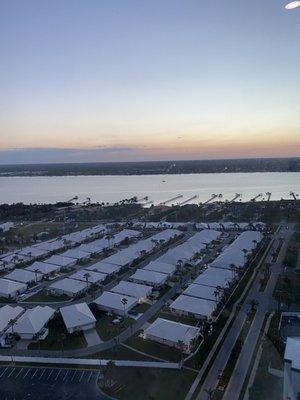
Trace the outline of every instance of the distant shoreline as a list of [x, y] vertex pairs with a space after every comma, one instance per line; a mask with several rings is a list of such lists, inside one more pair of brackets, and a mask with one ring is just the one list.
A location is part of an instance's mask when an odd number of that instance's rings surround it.
[[121, 176], [160, 175], [165, 175], [219, 173], [251, 173], [284, 172], [300, 172], [300, 158], [266, 158], [262, 159], [239, 159], [217, 160], [168, 161], [127, 162], [97, 163], [49, 164], [30, 164], [0, 165], [0, 177], [7, 177], [42, 176], [113, 176], [117, 175]]

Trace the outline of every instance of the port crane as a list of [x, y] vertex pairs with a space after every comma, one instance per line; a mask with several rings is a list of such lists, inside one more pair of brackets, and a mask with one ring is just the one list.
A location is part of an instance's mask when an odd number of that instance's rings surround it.
[[299, 194], [295, 194], [292, 190], [290, 193], [290, 196], [292, 196], [296, 202], [298, 195]]
[[181, 195], [178, 195], [162, 202], [157, 205], [160, 206], [165, 205], [167, 204], [174, 201], [179, 199], [183, 197], [183, 195], [179, 194]]
[[254, 202], [261, 197], [262, 197], [262, 193], [259, 193], [259, 194], [255, 196], [255, 197], [251, 199], [251, 202]]
[[229, 203], [233, 203], [234, 202], [242, 196], [242, 194], [236, 193], [234, 197], [230, 200], [229, 199]]

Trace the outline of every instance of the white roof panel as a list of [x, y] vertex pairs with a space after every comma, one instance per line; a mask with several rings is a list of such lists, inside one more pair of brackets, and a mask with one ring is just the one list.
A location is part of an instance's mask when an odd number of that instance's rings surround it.
[[44, 274], [48, 274], [59, 271], [61, 268], [60, 266], [43, 262], [36, 261], [30, 266], [26, 268], [26, 270], [35, 272], [33, 271], [37, 270], [39, 273]]
[[42, 275], [38, 273], [36, 275], [34, 272], [26, 270], [27, 269], [15, 269], [4, 277], [6, 279], [7, 279], [23, 283], [28, 283], [33, 281], [40, 280], [42, 279]]
[[210, 317], [215, 309], [217, 303], [209, 300], [201, 299], [197, 298], [183, 295], [180, 295], [170, 306], [171, 309], [173, 309], [186, 312], [195, 314], [207, 317]]
[[216, 289], [215, 287], [199, 285], [195, 284], [192, 284], [188, 286], [188, 288], [182, 293], [185, 295], [194, 297], [201, 298], [209, 300], [216, 301], [216, 297], [215, 293]]
[[112, 274], [118, 272], [121, 268], [121, 266], [117, 265], [109, 264], [103, 261], [100, 261], [90, 266], [85, 268], [86, 270], [93, 271], [105, 274]]
[[76, 264], [76, 260], [69, 257], [65, 257], [60, 255], [54, 255], [49, 258], [45, 260], [46, 263], [53, 264], [57, 265], [61, 267], [66, 267], [74, 265], [75, 262]]
[[94, 300], [94, 303], [101, 307], [101, 306], [114, 309], [123, 312], [124, 310], [124, 306], [121, 301], [125, 298], [128, 301], [125, 305], [125, 312], [126, 312], [132, 308], [133, 306], [137, 304], [137, 299], [133, 297], [126, 296], [126, 295], [109, 292], [105, 291], [101, 296]]
[[67, 278], [65, 278], [55, 282], [48, 287], [51, 289], [56, 289], [64, 291], [64, 290], [69, 292], [75, 295], [80, 292], [87, 288], [86, 282], [81, 281]]
[[90, 324], [96, 322], [96, 319], [90, 310], [87, 304], [85, 303], [78, 303], [80, 304], [75, 304], [60, 308], [60, 312], [62, 316], [65, 325], [67, 329], [73, 328]]
[[9, 305], [5, 305], [5, 306], [0, 308], [0, 334], [8, 328], [11, 320], [15, 320], [17, 318], [24, 312], [23, 308], [19, 306], [13, 307]]
[[[31, 309], [27, 309], [23, 315], [19, 318], [14, 326], [14, 332], [21, 334], [30, 334], [34, 335], [39, 332], [45, 326], [55, 313], [55, 310], [48, 306], [37, 306]], [[11, 331], [11, 328], [8, 330]]]
[[176, 343], [181, 340], [185, 345], [189, 345], [191, 341], [199, 335], [200, 329], [196, 327], [164, 319], [158, 317], [145, 331], [146, 335], [150, 335], [155, 337]]
[[168, 277], [168, 276], [169, 275], [158, 272], [145, 270], [146, 269], [137, 269], [135, 273], [129, 277], [131, 279], [143, 282], [147, 282], [147, 283], [156, 285], [157, 284], [159, 285], [164, 284]]
[[151, 286], [144, 285], [131, 282], [124, 281], [120, 281], [116, 286], [110, 289], [111, 292], [127, 295], [131, 297], [134, 297], [139, 299], [142, 298], [146, 297], [150, 294], [152, 290]]
[[143, 268], [143, 269], [153, 271], [159, 272], [167, 274], [173, 274], [175, 271], [176, 270], [176, 266], [172, 264], [167, 263], [158, 261], [153, 261], [144, 267]]
[[80, 270], [69, 276], [69, 278], [78, 280], [86, 282], [86, 276], [84, 275], [88, 274], [88, 282], [91, 283], [97, 283], [103, 281], [107, 276], [107, 274], [96, 272], [89, 270]]
[[0, 293], [2, 293], [8, 295], [9, 295], [17, 291], [22, 291], [26, 289], [27, 289], [27, 285], [23, 283], [13, 281], [6, 279], [0, 278]]

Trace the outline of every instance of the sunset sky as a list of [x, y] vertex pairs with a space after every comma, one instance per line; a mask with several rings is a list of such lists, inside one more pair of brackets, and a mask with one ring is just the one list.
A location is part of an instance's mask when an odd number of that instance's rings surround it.
[[277, 0], [19, 0], [2, 0], [0, 4], [0, 163], [115, 161], [300, 156], [300, 9], [284, 10], [287, 1]]

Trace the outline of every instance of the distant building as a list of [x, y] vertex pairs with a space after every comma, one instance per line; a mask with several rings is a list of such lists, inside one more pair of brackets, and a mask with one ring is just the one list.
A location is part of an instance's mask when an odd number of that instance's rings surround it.
[[101, 296], [94, 300], [94, 304], [98, 307], [97, 308], [103, 311], [112, 313], [123, 316], [127, 315], [128, 311], [130, 311], [134, 306], [138, 304], [138, 298], [131, 297], [121, 294], [109, 292], [104, 292]]
[[[55, 310], [50, 307], [46, 306], [36, 306], [36, 307], [26, 310], [24, 314], [18, 319], [13, 328], [13, 332], [17, 333], [20, 337], [22, 339], [30, 340], [40, 335], [40, 338], [44, 338], [48, 335], [48, 330], [44, 329], [49, 320], [54, 316]], [[12, 333], [12, 327], [8, 330]]]
[[283, 400], [298, 400], [300, 397], [300, 337], [288, 337], [287, 339], [284, 357], [284, 379]]
[[57, 295], [65, 295], [69, 297], [73, 297], [78, 296], [82, 294], [87, 290], [87, 286], [86, 282], [78, 280], [66, 278], [65, 278], [55, 282], [49, 286], [49, 290], [52, 294]]
[[189, 353], [191, 350], [193, 342], [200, 334], [200, 329], [196, 327], [172, 321], [160, 318], [157, 318], [144, 332], [143, 337], [146, 339], [152, 340], [172, 347], [181, 348], [184, 352]]
[[62, 316], [65, 325], [68, 332], [71, 333], [79, 331], [86, 331], [95, 328], [96, 320], [94, 316], [86, 303], [78, 303], [80, 304], [75, 304], [60, 308], [60, 312]]
[[2, 279], [1, 277], [0, 282], [0, 297], [11, 299], [14, 299], [22, 293], [24, 293], [27, 289], [27, 285], [23, 283], [13, 281], [6, 279]]
[[6, 223], [1, 223], [0, 226], [0, 232], [3, 232], [4, 233], [8, 231], [12, 228], [14, 227], [14, 223], [12, 222], [4, 222]]

